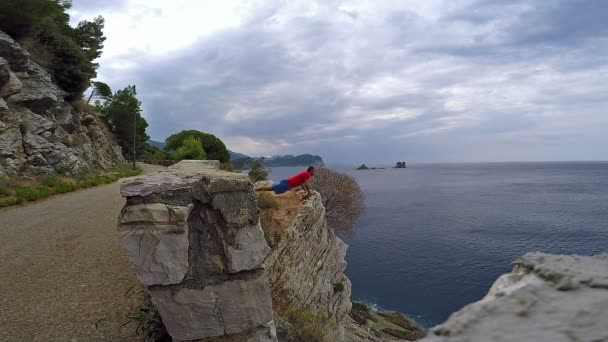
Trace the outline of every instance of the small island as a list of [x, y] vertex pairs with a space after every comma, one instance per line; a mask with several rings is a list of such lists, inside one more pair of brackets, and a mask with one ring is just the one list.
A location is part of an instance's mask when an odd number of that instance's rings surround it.
[[404, 162], [397, 162], [394, 168], [407, 168], [406, 163]]
[[364, 164], [361, 165], [361, 166], [356, 169], [357, 170], [368, 170], [369, 168]]

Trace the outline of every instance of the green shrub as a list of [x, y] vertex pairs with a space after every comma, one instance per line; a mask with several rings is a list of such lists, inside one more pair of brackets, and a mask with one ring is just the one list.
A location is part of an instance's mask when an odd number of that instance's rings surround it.
[[327, 333], [330, 328], [334, 327], [332, 320], [328, 318], [324, 312], [314, 313], [308, 310], [301, 309], [299, 310], [292, 310], [287, 313], [287, 320], [291, 325], [288, 332], [290, 338], [297, 342], [325, 342]]
[[279, 206], [279, 202], [276, 197], [272, 194], [268, 192], [258, 192], [258, 200], [259, 206], [261, 209], [265, 209], [278, 208]]
[[268, 175], [268, 170], [265, 169], [261, 161], [257, 160], [255, 160], [252, 165], [252, 167], [248, 175], [249, 175], [250, 178], [254, 183], [258, 181], [266, 180]]
[[188, 136], [183, 142], [182, 146], [178, 148], [176, 152], [179, 159], [196, 160], [202, 160], [206, 159], [206, 155], [201, 143], [200, 139], [190, 136]]
[[91, 173], [87, 175], [82, 175], [73, 181], [69, 180], [64, 180], [55, 176], [50, 175], [41, 177], [38, 181], [39, 185], [23, 187], [19, 188], [19, 183], [13, 183], [9, 180], [0, 179], [2, 184], [8, 184], [9, 187], [17, 187], [13, 196], [11, 191], [3, 187], [0, 187], [0, 207], [11, 206], [9, 205], [20, 204], [26, 201], [33, 201], [51, 196], [55, 194], [61, 194], [71, 192], [81, 188], [87, 188], [103, 184], [108, 184], [114, 182], [120, 178], [133, 176], [139, 174], [142, 170], [138, 168], [133, 170], [130, 165], [124, 164], [106, 172], [113, 172], [110, 174], [99, 174]]
[[41, 184], [52, 189], [52, 193], [56, 194], [57, 193], [65, 193], [73, 191], [78, 188], [77, 184], [69, 181], [64, 181], [59, 179], [54, 176], [46, 176], [41, 179]]
[[5, 188], [0, 187], [0, 197], [3, 197], [11, 195], [11, 191]]
[[51, 196], [53, 194], [53, 190], [51, 188], [44, 186], [35, 186], [33, 187], [18, 189], [16, 192], [18, 197], [23, 199], [25, 201], [32, 201], [43, 198]]
[[225, 162], [227, 163], [220, 163], [219, 169], [222, 170], [230, 172], [241, 172], [234, 168], [233, 164], [229, 162]]
[[340, 283], [333, 284], [333, 287], [334, 293], [342, 292], [344, 289], [344, 284], [342, 282], [338, 282]]
[[5, 207], [17, 204], [22, 202], [22, 199], [21, 201], [17, 198], [13, 197], [9, 197], [9, 198], [0, 199], [0, 208], [3, 207]]
[[60, 181], [54, 176], [45, 176], [40, 180], [41, 184], [46, 186], [48, 187], [52, 187], [57, 186], [57, 185]]

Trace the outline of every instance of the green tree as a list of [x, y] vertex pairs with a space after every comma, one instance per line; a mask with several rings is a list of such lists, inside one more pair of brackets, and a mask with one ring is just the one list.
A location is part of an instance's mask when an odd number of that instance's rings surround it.
[[268, 170], [265, 169], [263, 165], [263, 159], [261, 160], [254, 160], [250, 171], [248, 174], [250, 178], [254, 183], [258, 181], [266, 180], [268, 175]]
[[94, 98], [98, 98], [103, 100], [106, 101], [112, 96], [112, 91], [110, 87], [105, 83], [97, 81], [91, 83], [91, 92], [87, 100], [87, 103], [90, 103], [91, 99]]
[[[104, 42], [106, 39], [103, 34], [105, 22], [104, 17], [98, 16], [92, 21], [81, 21], [74, 30], [74, 34], [77, 44], [81, 47], [89, 61], [92, 62], [101, 56]], [[92, 63], [94, 68], [98, 67], [98, 63]]]
[[184, 130], [170, 136], [166, 139], [166, 149], [173, 152], [183, 145], [185, 140], [189, 137], [198, 138], [209, 160], [218, 160], [222, 163], [227, 163], [230, 159], [230, 155], [223, 141], [216, 137], [215, 135], [194, 130]]
[[20, 39], [30, 35], [35, 31], [35, 29], [45, 22], [54, 21], [58, 18], [65, 17], [65, 11], [72, 4], [68, 1], [40, 0], [2, 0], [0, 3], [0, 29], [16, 39]]
[[67, 0], [0, 0], [0, 29], [25, 44], [32, 55], [32, 59], [38, 62], [48, 70], [56, 84], [68, 93], [67, 100], [73, 100], [80, 97], [90, 84], [90, 80], [96, 76], [96, 69], [99, 65], [92, 62], [100, 56], [105, 38], [103, 35], [104, 19], [100, 16], [91, 21], [81, 21], [75, 29], [70, 26], [70, 16], [65, 11], [71, 7], [71, 1]]
[[150, 144], [146, 143], [143, 149], [143, 151], [140, 155], [142, 160], [170, 160], [175, 159], [168, 152], [159, 148], [150, 145]]
[[199, 139], [192, 136], [188, 136], [184, 141], [183, 145], [177, 149], [176, 153], [179, 159], [196, 160], [202, 160], [206, 159], [206, 155], [201, 143]]
[[132, 157], [133, 145], [133, 122], [134, 114], [136, 117], [136, 129], [137, 133], [136, 142], [136, 151], [139, 155], [145, 150], [146, 142], [150, 139], [146, 132], [148, 125], [147, 121], [141, 116], [141, 103], [137, 98], [136, 86], [132, 85], [118, 91], [107, 101], [103, 104], [98, 102], [96, 107], [116, 137], [118, 144], [123, 148], [123, 155], [127, 158]]
[[80, 97], [85, 90], [89, 87], [89, 81], [97, 75], [93, 64], [89, 61], [81, 47], [70, 37], [61, 33], [59, 28], [51, 24], [42, 27], [39, 31], [37, 38], [42, 45], [46, 46], [51, 55], [50, 72], [58, 86], [68, 93], [67, 99], [72, 100]]

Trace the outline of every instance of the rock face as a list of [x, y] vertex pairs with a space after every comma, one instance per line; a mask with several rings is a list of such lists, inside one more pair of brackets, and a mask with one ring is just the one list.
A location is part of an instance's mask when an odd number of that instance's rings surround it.
[[344, 341], [344, 324], [348, 321], [348, 317], [351, 307], [350, 297], [351, 293], [351, 283], [344, 273], [346, 266], [345, 257], [348, 246], [334, 234], [333, 229], [328, 227], [325, 218], [325, 209], [322, 205], [320, 195], [315, 192], [311, 198], [305, 201], [292, 224], [287, 228], [282, 237], [273, 247], [264, 264], [268, 271], [272, 292], [274, 309], [280, 314], [291, 309], [305, 308], [313, 312], [323, 311], [337, 323], [335, 329], [327, 339], [331, 341]]
[[49, 74], [40, 66], [31, 60], [27, 51], [6, 34], [0, 31], [0, 176], [23, 174], [44, 174], [59, 171], [75, 173], [91, 168], [105, 168], [113, 166], [118, 162], [124, 161], [119, 147], [113, 142], [112, 137], [103, 124], [97, 117], [77, 110], [64, 100], [66, 93], [54, 84]]
[[497, 280], [485, 298], [478, 302], [469, 305], [454, 314], [444, 323], [432, 329], [428, 336], [420, 341], [428, 342], [491, 341], [535, 341], [539, 342], [608, 341], [608, 253], [591, 257], [583, 256], [555, 255], [540, 253], [528, 253], [519, 259], [513, 272], [502, 276]]
[[121, 194], [128, 199], [117, 224], [123, 246], [139, 280], [150, 288], [152, 298], [170, 335], [176, 340], [243, 342], [276, 341], [268, 274], [261, 265], [270, 250], [260, 225], [257, 198], [247, 175], [218, 170], [218, 161], [182, 161], [157, 174], [128, 180], [121, 188]]

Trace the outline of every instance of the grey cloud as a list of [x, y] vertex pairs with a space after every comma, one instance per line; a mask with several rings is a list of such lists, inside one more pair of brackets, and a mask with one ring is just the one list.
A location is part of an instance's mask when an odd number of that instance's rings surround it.
[[[246, 137], [272, 145], [288, 142], [282, 153], [318, 153], [331, 162], [390, 161], [397, 159], [420, 160], [470, 160], [512, 158], [528, 159], [535, 157], [525, 150], [526, 143], [544, 141], [548, 136], [573, 135], [567, 128], [576, 129], [580, 136], [591, 124], [567, 125], [583, 117], [590, 122], [608, 124], [608, 118], [601, 118], [601, 109], [608, 105], [605, 95], [608, 85], [602, 76], [608, 69], [606, 39], [608, 25], [599, 19], [608, 5], [601, 1], [568, 1], [532, 2], [534, 7], [522, 10], [524, 2], [478, 1], [468, 7], [444, 13], [438, 22], [431, 22], [409, 10], [398, 8], [375, 18], [360, 12], [344, 13], [328, 4], [324, 15], [291, 17], [285, 26], [277, 26], [276, 19], [283, 9], [275, 4], [256, 10], [243, 25], [200, 40], [187, 49], [161, 59], [127, 55], [120, 58], [137, 60], [139, 67], [120, 74], [102, 68], [101, 75], [107, 75], [113, 85], [137, 84], [153, 137], [160, 140], [181, 129], [198, 129], [214, 133], [223, 138]], [[602, 152], [582, 150], [590, 145], [581, 139], [579, 150], [565, 139], [569, 153], [561, 158], [580, 159], [574, 152], [596, 157]], [[546, 155], [536, 155], [538, 159], [557, 156], [552, 139]], [[490, 23], [507, 22], [496, 31], [488, 29]], [[594, 142], [608, 142], [606, 138], [593, 136]], [[401, 115], [416, 115], [404, 120]]]

